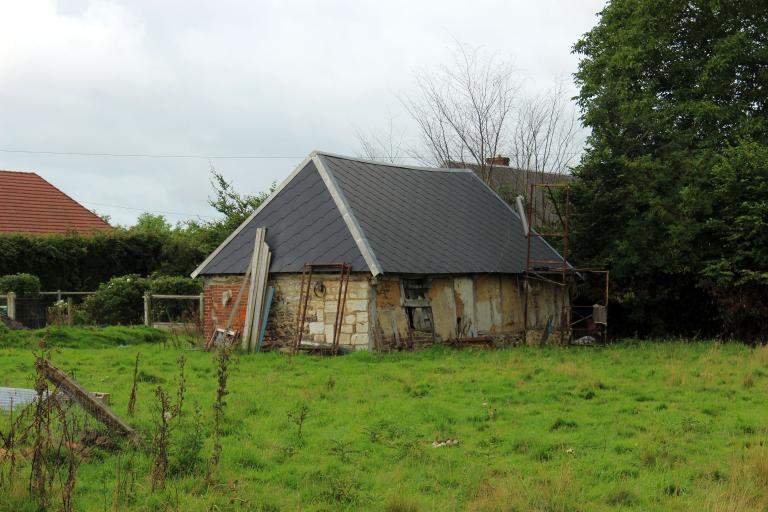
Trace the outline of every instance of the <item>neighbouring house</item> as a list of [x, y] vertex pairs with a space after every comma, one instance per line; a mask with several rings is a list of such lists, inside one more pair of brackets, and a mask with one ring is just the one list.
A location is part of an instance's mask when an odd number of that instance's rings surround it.
[[[523, 196], [529, 202], [535, 200], [534, 213], [534, 226], [554, 228], [546, 231], [556, 231], [561, 229], [563, 220], [562, 215], [553, 201], [556, 193], [556, 187], [572, 183], [574, 178], [571, 174], [519, 168], [510, 165], [510, 157], [497, 156], [485, 158], [486, 166], [470, 163], [450, 162], [449, 167], [454, 168], [466, 168], [472, 170], [507, 202], [513, 203], [516, 196]], [[555, 185], [551, 188], [544, 188], [544, 184]], [[537, 185], [534, 189], [531, 197], [531, 185]]]
[[106, 221], [71, 198], [34, 172], [0, 171], [0, 233], [45, 234], [60, 234], [74, 232], [85, 234], [97, 231], [105, 231], [113, 229]]
[[[256, 229], [267, 228], [266, 240], [272, 253], [268, 282], [276, 291], [267, 322], [266, 338], [274, 344], [289, 344], [297, 330], [302, 271], [305, 263], [350, 263], [352, 268], [338, 343], [356, 349], [387, 350], [427, 343], [482, 336], [509, 341], [523, 341], [524, 296], [528, 295], [528, 324], [539, 332], [560, 324], [561, 309], [568, 297], [561, 287], [546, 279], [529, 279], [529, 294], [524, 293], [528, 237], [516, 212], [470, 170], [425, 168], [385, 164], [314, 151], [237, 230], [232, 233], [191, 275], [205, 277], [205, 330], [208, 335], [234, 313], [236, 328], [245, 322], [247, 300], [242, 300], [236, 313], [231, 310], [253, 253]], [[331, 342], [337, 310], [338, 274], [313, 274], [302, 339], [318, 342]], [[532, 255], [539, 261], [557, 261], [563, 258], [541, 237], [530, 237]]]
[[505, 197], [513, 197], [517, 195], [522, 195], [527, 197], [530, 193], [530, 184], [564, 184], [571, 183], [574, 178], [570, 173], [560, 173], [518, 168], [510, 165], [510, 157], [497, 156], [485, 159], [485, 168], [477, 164], [455, 162], [451, 162], [449, 167], [472, 169], [480, 178], [488, 182], [491, 187]]

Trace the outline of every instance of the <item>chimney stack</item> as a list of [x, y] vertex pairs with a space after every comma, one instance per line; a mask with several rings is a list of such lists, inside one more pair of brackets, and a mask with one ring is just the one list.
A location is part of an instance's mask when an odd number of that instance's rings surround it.
[[510, 157], [503, 157], [498, 155], [494, 157], [487, 157], [485, 160], [486, 164], [493, 167], [497, 166], [501, 166], [508, 167], [510, 163]]

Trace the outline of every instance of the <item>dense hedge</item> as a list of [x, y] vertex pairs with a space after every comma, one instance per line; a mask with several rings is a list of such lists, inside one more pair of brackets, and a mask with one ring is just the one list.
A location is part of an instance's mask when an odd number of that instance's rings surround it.
[[192, 238], [178, 237], [149, 233], [138, 233], [121, 230], [93, 236], [64, 235], [29, 236], [25, 235], [0, 235], [0, 275], [23, 273], [39, 276], [43, 290], [89, 291], [94, 290], [113, 277], [133, 274], [147, 276], [156, 273], [187, 276], [204, 259], [210, 248], [195, 242]]

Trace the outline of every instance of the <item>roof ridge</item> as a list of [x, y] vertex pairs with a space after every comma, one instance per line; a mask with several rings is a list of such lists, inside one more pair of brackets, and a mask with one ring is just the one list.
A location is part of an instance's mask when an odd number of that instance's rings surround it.
[[333, 173], [324, 163], [323, 158], [326, 154], [318, 152], [313, 152], [313, 160], [317, 169], [348, 229], [359, 250], [366, 262], [372, 275], [376, 276], [383, 273], [380, 263], [370, 244], [364, 231], [348, 202], [344, 193], [339, 186]]
[[35, 171], [26, 171], [12, 170], [0, 169], [0, 173], [15, 174], [17, 174], [32, 175], [40, 177], [40, 175]]
[[460, 173], [472, 173], [473, 171], [467, 168], [447, 168], [437, 167], [415, 166], [379, 161], [356, 157], [352, 157], [323, 151], [315, 150], [312, 155], [324, 156], [326, 157], [346, 160], [369, 164], [401, 169], [431, 172]]

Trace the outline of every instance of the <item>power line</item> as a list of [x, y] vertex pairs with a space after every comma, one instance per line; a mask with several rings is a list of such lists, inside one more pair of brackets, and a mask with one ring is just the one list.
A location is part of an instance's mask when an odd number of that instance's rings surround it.
[[[138, 158], [175, 159], [200, 159], [204, 160], [219, 159], [255, 159], [260, 160], [281, 159], [302, 160], [306, 155], [297, 156], [281, 155], [207, 155], [185, 154], [163, 154], [141, 153], [117, 153], [81, 152], [69, 151], [65, 152], [41, 150], [25, 150], [0, 148], [0, 152], [7, 153], [64, 156], [99, 157]], [[380, 160], [403, 159], [420, 160], [428, 157], [421, 155], [407, 155], [409, 156], [391, 155], [393, 156], [371, 157], [365, 157], [369, 159]], [[562, 153], [565, 155], [578, 155], [583, 152], [578, 151]], [[503, 156], [518, 156], [518, 153], [507, 153]]]
[[9, 153], [34, 154], [66, 156], [105, 157], [138, 158], [195, 159], [295, 159], [304, 157], [286, 156], [246, 155], [195, 155], [173, 154], [124, 153], [105, 153], [83, 152], [66, 152], [35, 150], [23, 150], [0, 148], [0, 152]]
[[166, 215], [174, 215], [186, 217], [201, 217], [210, 219], [214, 219], [214, 217], [206, 215], [187, 213], [165, 211], [147, 210], [147, 209], [124, 206], [100, 203], [93, 202], [89, 201], [81, 201], [81, 203], [90, 205], [129, 210], [138, 211], [149, 213], [161, 214]]

